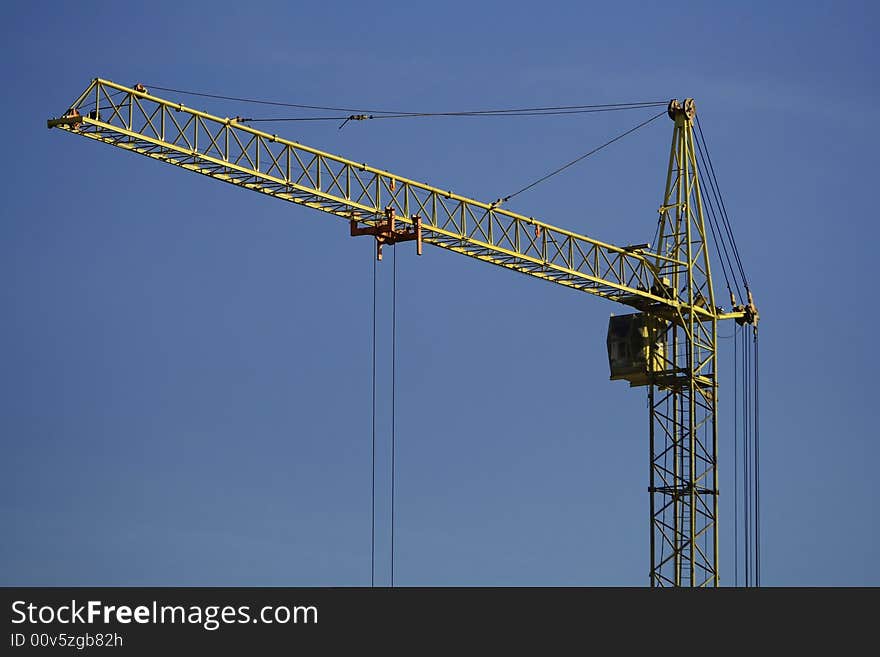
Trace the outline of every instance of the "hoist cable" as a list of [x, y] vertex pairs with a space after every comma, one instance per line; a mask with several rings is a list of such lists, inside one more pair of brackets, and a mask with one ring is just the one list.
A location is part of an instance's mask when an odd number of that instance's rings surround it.
[[711, 178], [714, 182], [714, 188], [717, 192], [719, 205], [722, 211], [722, 217], [730, 239], [734, 257], [738, 265], [745, 289], [749, 289], [748, 281], [739, 253], [723, 198], [708, 148], [708, 144], [703, 133], [699, 117], [698, 116], [696, 122], [699, 134], [705, 148], [707, 159], [709, 163], [709, 170], [711, 174]]
[[738, 334], [739, 328], [735, 326], [734, 335], [734, 383], [733, 387], [734, 397], [733, 413], [734, 423], [734, 497], [734, 573], [735, 573], [734, 584], [735, 588], [739, 583], [739, 534], [738, 529], [739, 515], [738, 494], [739, 496], [738, 465], [739, 456], [738, 453], [739, 444], [738, 435], [738, 413], [739, 409], [738, 400], [739, 366], [738, 359], [738, 351], [737, 347], [739, 338]]
[[[715, 219], [714, 212], [711, 208], [711, 202], [706, 206], [709, 211], [707, 214], [709, 221], [709, 225], [713, 240], [717, 247], [724, 247], [716, 232], [716, 226], [717, 220]], [[725, 262], [723, 257], [719, 257], [723, 275], [728, 293], [732, 295], [732, 292]], [[702, 181], [702, 172], [699, 172], [699, 176]], [[719, 255], [721, 255], [721, 249], [719, 249]]]
[[372, 458], [371, 481], [371, 587], [375, 587], [375, 544], [376, 508], [376, 432], [376, 343], [377, 337], [376, 326], [377, 322], [376, 315], [377, 283], [376, 258], [373, 256], [373, 286], [372, 309]]
[[749, 490], [747, 473], [749, 468], [747, 446], [748, 424], [746, 414], [746, 345], [745, 329], [739, 333], [742, 341], [742, 349], [740, 353], [742, 378], [740, 380], [742, 403], [739, 410], [742, 415], [742, 445], [743, 467], [742, 475], [743, 489], [743, 586], [749, 586], [748, 553], [749, 548], [748, 529], [749, 505]]
[[391, 369], [392, 387], [391, 410], [391, 534], [391, 587], [394, 586], [395, 526], [395, 478], [396, 470], [395, 466], [396, 446], [396, 310], [397, 288], [397, 250], [395, 245], [393, 249], [392, 284], [392, 352]]
[[651, 118], [618, 135], [612, 139], [538, 179], [513, 193], [499, 199], [499, 201], [505, 202], [518, 195], [530, 189], [585, 159], [630, 134], [647, 125], [666, 113], [666, 109]]
[[699, 117], [697, 117], [696, 122], [697, 123], [698, 135], [697, 141], [698, 145], [702, 144], [702, 149], [705, 153], [705, 158], [708, 165], [706, 168], [711, 190], [714, 195], [726, 231], [731, 242], [731, 247], [740, 274], [743, 278], [743, 283], [746, 283], [745, 272], [738, 254], [738, 250], [734, 236], [730, 224], [729, 218], [714, 168], [709, 151], [708, 144], [702, 129]]
[[[730, 272], [730, 277], [734, 279], [734, 286], [741, 300], [744, 299], [741, 291], [736, 283], [736, 279], [724, 235], [719, 224], [714, 203], [711, 194], [707, 194], [703, 197], [707, 202], [706, 206], [708, 210], [707, 214], [709, 218], [710, 228], [716, 244], [721, 247], [718, 249], [719, 255], [719, 260], [721, 264], [728, 292], [732, 294], [731, 286], [728, 276], [728, 268]], [[699, 140], [695, 140], [697, 147], [697, 152], [703, 167], [698, 167], [698, 173], [701, 189], [711, 190], [711, 184], [708, 189], [704, 182], [704, 170], [706, 167], [706, 160]]]
[[[709, 212], [713, 235], [718, 246], [719, 260], [725, 275], [725, 281], [729, 293], [733, 293], [728, 276], [728, 271], [730, 279], [733, 279], [733, 286], [740, 299], [744, 298], [735, 274], [735, 271], [731, 259], [725, 235], [718, 217], [719, 213], [717, 211], [711, 195], [706, 195], [707, 205]], [[702, 150], [698, 146], [698, 150], [701, 160], [705, 163]], [[700, 170], [701, 187], [705, 189], [705, 185], [702, 184], [704, 173]]]
[[721, 211], [721, 216], [731, 244], [731, 248], [741, 276], [743, 284], [747, 290], [749, 288], [748, 279], [741, 259], [729, 217], [726, 208], [711, 158], [705, 138], [698, 120], [698, 127], [705, 149], [714, 190], [717, 195], [717, 201]]
[[753, 404], [754, 426], [753, 433], [754, 437], [755, 481], [755, 580], [756, 586], [760, 586], [760, 466], [759, 431], [759, 356], [758, 333], [756, 328], [754, 334], [754, 400]]
[[749, 420], [750, 372], [750, 357], [747, 335], [747, 330], [743, 329], [743, 354], [744, 362], [743, 371], [744, 375], [743, 382], [743, 420], [744, 442], [744, 498], [745, 546], [745, 583], [747, 587], [752, 583], [751, 572], [752, 537], [751, 532], [751, 444]]
[[[718, 255], [727, 258], [727, 263], [731, 276], [734, 280], [737, 293], [742, 301], [744, 298], [735, 274], [738, 269], [741, 278], [740, 283], [745, 284], [745, 280], [741, 262], [737, 260], [737, 269], [735, 270], [729, 254], [734, 251], [733, 235], [728, 223], [724, 218], [724, 213], [721, 208], [720, 191], [710, 174], [711, 167], [708, 160], [708, 147], [697, 138], [696, 141], [698, 153], [702, 164], [701, 181], [705, 169], [705, 178], [710, 185], [700, 185], [709, 192], [705, 196], [713, 215], [720, 238], [722, 249]], [[731, 243], [729, 251], [727, 243], [728, 239]], [[721, 218], [720, 223], [718, 218], [719, 214]]]

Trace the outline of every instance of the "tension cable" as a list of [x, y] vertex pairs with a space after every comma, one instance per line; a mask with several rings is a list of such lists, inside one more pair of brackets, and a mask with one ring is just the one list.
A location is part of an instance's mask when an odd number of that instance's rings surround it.
[[647, 125], [666, 113], [666, 109], [651, 118], [618, 135], [612, 139], [560, 167], [518, 190], [495, 201], [492, 205], [497, 206], [530, 189], [574, 165], [628, 135]]

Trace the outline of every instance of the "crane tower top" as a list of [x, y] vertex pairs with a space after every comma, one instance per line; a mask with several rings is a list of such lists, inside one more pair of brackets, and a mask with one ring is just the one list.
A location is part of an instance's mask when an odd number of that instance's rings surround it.
[[670, 118], [674, 121], [680, 116], [684, 116], [689, 120], [694, 120], [696, 113], [696, 108], [694, 98], [686, 98], [683, 102], [676, 99], [670, 100], [667, 111]]

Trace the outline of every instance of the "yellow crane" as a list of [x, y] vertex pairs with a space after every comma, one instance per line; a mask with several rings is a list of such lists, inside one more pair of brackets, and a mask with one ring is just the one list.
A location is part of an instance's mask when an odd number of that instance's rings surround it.
[[650, 586], [719, 586], [718, 487], [718, 324], [726, 320], [757, 326], [758, 316], [750, 291], [741, 306], [731, 294], [732, 310], [726, 311], [716, 303], [694, 138], [695, 102], [671, 100], [666, 111], [674, 126], [656, 245], [615, 246], [505, 209], [499, 201], [484, 203], [255, 129], [239, 118], [220, 118], [153, 95], [141, 83], [131, 87], [95, 78], [61, 117], [48, 119], [47, 126], [127, 150], [244, 188], [330, 214], [349, 222], [351, 236], [373, 235], [380, 260], [383, 245], [415, 240], [419, 254], [425, 243], [630, 306], [637, 312], [610, 318], [607, 343], [611, 378], [648, 388], [650, 471]]

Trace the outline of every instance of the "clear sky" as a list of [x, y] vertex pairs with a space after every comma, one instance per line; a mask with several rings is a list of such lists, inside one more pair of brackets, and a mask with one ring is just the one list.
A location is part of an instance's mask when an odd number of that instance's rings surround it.
[[[370, 581], [370, 356], [372, 243], [349, 238], [345, 222], [44, 128], [46, 118], [60, 115], [94, 77], [308, 104], [441, 110], [695, 98], [743, 258], [761, 313], [763, 583], [771, 585], [880, 585], [875, 378], [878, 368], [871, 274], [876, 263], [877, 87], [876, 3], [865, 2], [488, 3], [13, 2], [4, 7], [2, 124], [5, 138], [0, 250], [1, 350], [0, 585], [368, 585]], [[644, 390], [608, 381], [605, 333], [614, 304], [429, 247], [421, 259], [405, 244], [398, 260], [397, 483], [396, 583], [404, 585], [645, 585], [648, 580], [647, 414]], [[619, 112], [550, 118], [446, 119], [281, 125], [276, 131], [299, 141], [485, 201], [501, 197], [651, 115]], [[661, 196], [672, 123], [665, 118], [510, 202], [511, 209], [621, 245], [650, 241]], [[388, 412], [379, 414], [377, 583], [388, 583]], [[730, 440], [722, 445], [722, 581], [733, 583], [732, 461]], [[379, 272], [380, 328], [387, 332], [391, 258]], [[224, 116], [255, 109], [183, 97], [184, 103]], [[387, 339], [380, 350], [380, 403], [388, 409]]]

